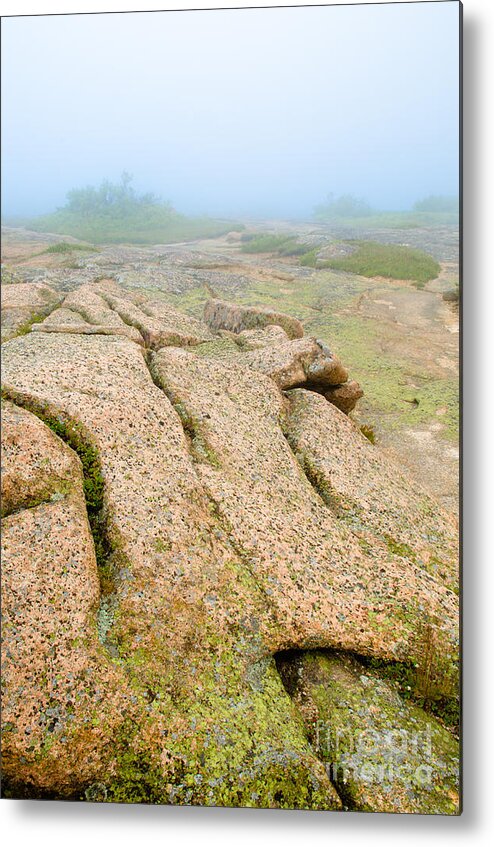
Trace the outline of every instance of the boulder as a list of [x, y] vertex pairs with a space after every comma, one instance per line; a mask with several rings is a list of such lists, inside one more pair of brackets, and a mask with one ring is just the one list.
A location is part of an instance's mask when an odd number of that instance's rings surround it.
[[49, 500], [51, 496], [64, 489], [66, 480], [81, 474], [80, 464], [75, 454], [32, 414], [8, 402], [2, 401], [1, 484], [2, 517]]
[[306, 385], [314, 390], [323, 391], [347, 378], [347, 372], [338, 358], [329, 352], [326, 352], [314, 338], [307, 337], [291, 341], [279, 341], [255, 350], [243, 353], [240, 361], [255, 370], [260, 371], [270, 376], [281, 389], [289, 389], [297, 386]]
[[246, 306], [214, 298], [207, 301], [204, 310], [204, 319], [214, 331], [224, 329], [239, 333], [243, 330], [261, 328], [271, 325], [278, 325], [284, 329], [290, 339], [301, 338], [304, 334], [301, 322], [295, 318], [267, 308]]
[[324, 394], [326, 400], [348, 415], [355, 407], [358, 401], [363, 395], [364, 391], [356, 380], [350, 380], [342, 384], [329, 387]]
[[[351, 390], [351, 386], [357, 386], [361, 397], [363, 393], [357, 383], [347, 383], [348, 372], [338, 357], [322, 342], [312, 337], [290, 340], [284, 330], [277, 326], [270, 326], [263, 329], [245, 330], [237, 334], [227, 330], [218, 330], [225, 342], [202, 345], [198, 352], [202, 355], [220, 358], [231, 361], [268, 375], [280, 389], [285, 390], [301, 386], [320, 393], [324, 393], [343, 383], [342, 388], [350, 387], [350, 392], [353, 396], [353, 406], [347, 401], [347, 407], [351, 410], [357, 401], [358, 390]], [[344, 404], [336, 391], [336, 401]], [[333, 396], [328, 393], [327, 399]]]

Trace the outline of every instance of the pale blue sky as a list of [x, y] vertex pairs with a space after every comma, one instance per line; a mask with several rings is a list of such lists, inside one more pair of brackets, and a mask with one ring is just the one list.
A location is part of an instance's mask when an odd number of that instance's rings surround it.
[[379, 5], [11, 18], [2, 20], [3, 214], [31, 214], [50, 210], [62, 204], [69, 188], [118, 178], [124, 168], [132, 173], [136, 189], [155, 191], [181, 211], [192, 213], [305, 216], [330, 192], [351, 192], [382, 208], [405, 208], [426, 193], [457, 194], [458, 188], [458, 2]]

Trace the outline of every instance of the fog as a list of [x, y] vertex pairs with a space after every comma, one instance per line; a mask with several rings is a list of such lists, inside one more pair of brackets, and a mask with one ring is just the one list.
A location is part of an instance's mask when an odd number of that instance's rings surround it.
[[226, 216], [307, 217], [329, 192], [355, 194], [380, 209], [404, 209], [426, 194], [458, 193], [458, 2], [410, 4], [11, 18], [2, 20], [2, 128], [3, 215], [27, 215], [50, 211], [63, 204], [68, 189], [119, 177], [124, 169], [132, 173], [137, 191], [154, 191], [184, 213]]

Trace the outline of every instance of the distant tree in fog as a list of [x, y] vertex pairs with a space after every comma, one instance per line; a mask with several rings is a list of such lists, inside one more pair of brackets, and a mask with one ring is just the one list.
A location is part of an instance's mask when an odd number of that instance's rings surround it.
[[108, 180], [103, 180], [98, 188], [87, 186], [83, 188], [74, 188], [67, 193], [67, 202], [64, 209], [88, 218], [97, 215], [114, 214], [124, 215], [133, 213], [137, 207], [150, 206], [158, 206], [166, 207], [170, 204], [162, 203], [158, 197], [152, 193], [138, 195], [131, 185], [133, 176], [124, 170], [118, 183], [113, 183]]
[[459, 208], [459, 200], [457, 196], [430, 195], [418, 201], [413, 205], [413, 211], [420, 212], [458, 212]]
[[370, 205], [363, 199], [350, 194], [341, 195], [337, 197], [332, 193], [328, 194], [326, 202], [316, 207], [314, 211], [314, 215], [319, 218], [357, 218], [371, 215], [375, 212]]

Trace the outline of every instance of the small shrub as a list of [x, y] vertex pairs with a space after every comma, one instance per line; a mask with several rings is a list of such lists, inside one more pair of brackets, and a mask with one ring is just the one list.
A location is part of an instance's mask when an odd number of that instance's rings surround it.
[[[124, 172], [119, 183], [114, 184], [105, 179], [99, 187], [89, 186], [68, 191], [66, 205], [52, 213], [24, 221], [24, 225], [37, 232], [54, 232], [95, 244], [116, 243], [137, 243], [152, 244], [169, 243], [224, 235], [232, 230], [242, 229], [244, 225], [231, 221], [217, 221], [206, 217], [190, 218], [180, 214], [167, 202], [162, 201], [151, 193], [139, 195], [131, 186], [132, 177]], [[94, 249], [83, 246], [68, 245], [60, 248], [54, 245], [47, 252], [63, 253], [73, 249]]]
[[42, 252], [45, 254], [67, 254], [76, 251], [96, 252], [98, 249], [91, 245], [75, 243], [63, 242], [59, 242], [53, 245], [52, 245]]
[[317, 255], [319, 248], [317, 247], [303, 254], [300, 259], [300, 265], [302, 266], [315, 268], [317, 265]]
[[374, 445], [376, 440], [375, 430], [371, 425], [363, 424], [360, 427], [360, 431], [369, 442]]
[[459, 288], [457, 285], [455, 288], [447, 291], [443, 293], [442, 297], [445, 302], [450, 302], [454, 304], [458, 304], [459, 300]]

